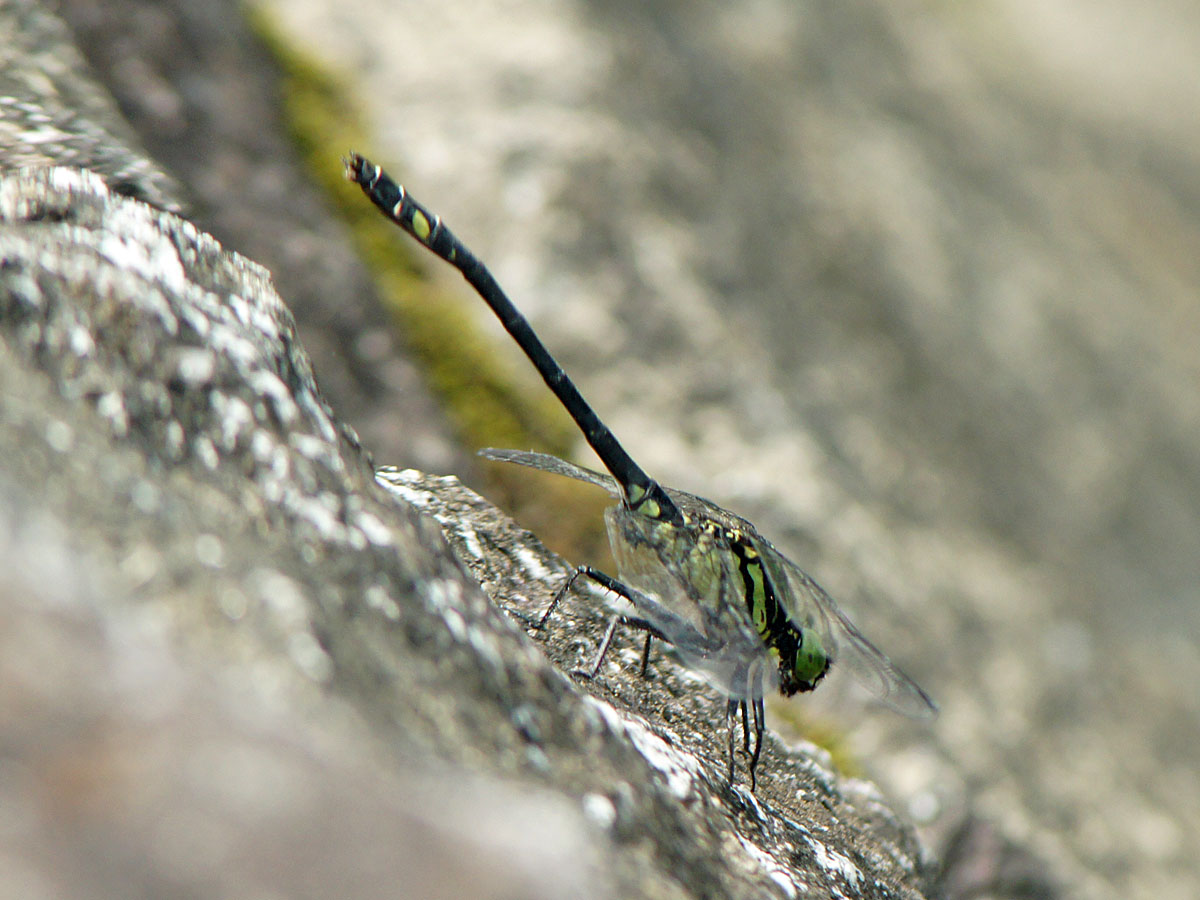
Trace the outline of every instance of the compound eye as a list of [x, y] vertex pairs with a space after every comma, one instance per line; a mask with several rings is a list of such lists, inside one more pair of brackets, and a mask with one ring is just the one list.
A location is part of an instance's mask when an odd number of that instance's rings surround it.
[[805, 629], [802, 634], [800, 645], [797, 649], [793, 670], [793, 674], [801, 690], [810, 690], [825, 674], [830, 664], [830, 659], [818, 635], [811, 629]]

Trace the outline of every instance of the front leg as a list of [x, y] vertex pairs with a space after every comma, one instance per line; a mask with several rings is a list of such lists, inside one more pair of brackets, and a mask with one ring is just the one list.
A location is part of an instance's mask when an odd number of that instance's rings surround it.
[[[604, 589], [621, 597], [636, 609], [657, 609], [661, 605], [646, 595], [627, 586], [601, 571], [589, 566], [580, 566], [575, 569], [557, 592], [534, 628], [540, 630], [553, 612], [575, 583], [578, 578], [585, 577], [600, 585]], [[647, 671], [651, 642], [655, 637], [667, 641], [662, 631], [647, 619], [622, 613], [612, 616], [596, 655], [587, 669], [575, 670], [575, 673], [590, 679], [596, 676], [610, 647], [617, 625], [622, 624], [646, 631], [646, 639], [642, 654], [641, 673], [644, 678]]]

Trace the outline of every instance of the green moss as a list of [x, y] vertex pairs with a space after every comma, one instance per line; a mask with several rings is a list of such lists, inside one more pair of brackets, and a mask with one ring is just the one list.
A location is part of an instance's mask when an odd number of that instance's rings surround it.
[[[365, 200], [360, 189], [345, 180], [341, 154], [370, 147], [363, 114], [346, 82], [291, 43], [266, 10], [252, 6], [247, 13], [250, 23], [279, 65], [283, 109], [291, 136], [311, 177], [325, 189], [328, 199], [343, 218], [399, 334], [440, 399], [463, 444], [470, 447], [490, 446], [532, 448], [566, 457], [579, 435], [573, 423], [549, 392], [516, 375], [516, 350], [491, 338], [477, 325], [476, 296], [442, 286], [429, 277], [430, 267], [444, 265], [431, 258]], [[511, 466], [487, 465], [488, 484], [495, 497], [558, 551], [604, 565], [608, 557], [600, 512], [606, 501], [601, 493], [565, 479], [530, 478], [527, 469], [510, 472]]]

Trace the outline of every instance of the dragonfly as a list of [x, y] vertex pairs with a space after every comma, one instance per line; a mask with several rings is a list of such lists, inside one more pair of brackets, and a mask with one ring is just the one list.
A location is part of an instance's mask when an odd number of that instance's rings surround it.
[[936, 703], [869, 641], [814, 579], [764, 538], [750, 522], [699, 496], [662, 486], [637, 464], [587, 402], [483, 263], [441, 221], [379, 167], [353, 152], [344, 161], [348, 180], [357, 184], [383, 214], [430, 251], [457, 269], [496, 315], [570, 415], [609, 473], [605, 475], [547, 454], [490, 448], [480, 452], [486, 458], [530, 467], [596, 485], [615, 497], [616, 503], [605, 511], [605, 524], [620, 579], [588, 566], [577, 567], [556, 593], [536, 626], [540, 628], [581, 577], [595, 583], [615, 599], [616, 608], [589, 672], [593, 677], [599, 670], [620, 621], [646, 632], [641, 669], [645, 675], [651, 640], [658, 637], [683, 664], [703, 677], [726, 698], [729, 785], [733, 785], [738, 719], [751, 787], [754, 792], [765, 727], [764, 695], [776, 689], [786, 697], [814, 690], [834, 667], [850, 671], [871, 693], [900, 713], [917, 718], [936, 716]]

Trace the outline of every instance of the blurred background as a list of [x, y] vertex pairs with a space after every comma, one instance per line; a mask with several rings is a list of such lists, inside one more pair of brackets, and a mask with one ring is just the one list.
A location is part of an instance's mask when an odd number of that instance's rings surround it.
[[[367, 124], [362, 152], [389, 169], [479, 253], [635, 458], [666, 483], [710, 497], [747, 517], [835, 594], [863, 629], [942, 703], [942, 716], [930, 729], [847, 704], [836, 692], [773, 710], [773, 726], [831, 721], [942, 856], [995, 857], [986, 873], [945, 886], [951, 896], [1200, 897], [1200, 652], [1200, 354], [1200, 7], [1180, 0], [988, 0], [954, 4], [875, 0], [617, 0], [401, 1], [270, 0], [256, 7], [289, 48], [344, 76]], [[194, 194], [199, 220], [228, 244], [269, 265], [297, 314], [321, 384], [380, 461], [487, 480], [406, 351], [411, 335], [305, 314], [301, 294], [339, 278], [335, 251], [319, 238], [268, 245], [302, 201], [268, 177], [279, 149], [262, 141], [249, 119], [239, 147], [226, 139], [197, 172], [175, 171]], [[156, 93], [153, 67], [136, 68], [98, 6], [72, 1], [62, 14], [92, 38], [92, 57], [159, 158], [201, 146], [209, 133], [172, 96], [203, 104], [222, 57], [197, 51], [191, 77]], [[135, 13], [142, 34], [179, 29], [198, 48], [221, 22], [163, 4]], [[388, 389], [367, 403], [339, 373], [341, 347], [392, 372]], [[471, 314], [523, 379], [525, 367], [480, 303]], [[292, 208], [235, 215], [228, 185]], [[1062, 883], [1032, 876], [1021, 855], [1049, 862]], [[316, 151], [336, 175], [344, 145]], [[432, 276], [458, 291], [452, 272]]]

